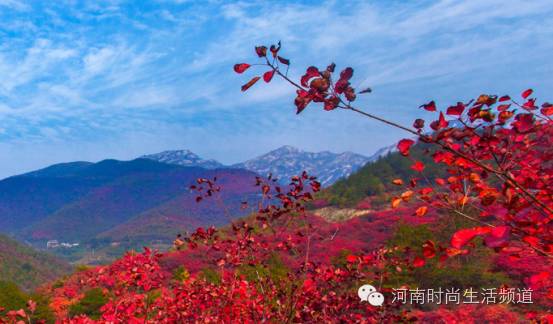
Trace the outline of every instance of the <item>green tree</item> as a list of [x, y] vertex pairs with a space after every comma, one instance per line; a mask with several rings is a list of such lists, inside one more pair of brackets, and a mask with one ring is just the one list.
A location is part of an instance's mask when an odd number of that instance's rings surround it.
[[0, 281], [0, 307], [1, 307], [7, 310], [13, 310], [24, 309], [28, 300], [29, 300], [29, 296], [19, 289], [19, 288], [15, 283], [4, 281]]
[[[445, 264], [440, 264], [437, 256], [426, 260], [425, 265], [411, 270], [404, 269], [400, 272], [394, 269], [389, 269], [392, 274], [384, 284], [391, 288], [395, 288], [406, 285], [412, 288], [436, 289], [440, 288], [444, 289], [453, 287], [462, 289], [472, 287], [476, 289], [485, 288], [497, 288], [504, 284], [509, 284], [513, 281], [506, 274], [495, 268], [493, 260], [493, 251], [483, 245], [481, 240], [476, 239], [475, 246], [469, 254], [446, 260]], [[422, 244], [428, 240], [447, 247], [449, 238], [456, 229], [464, 226], [465, 220], [455, 217], [445, 217], [431, 228], [427, 225], [416, 225], [402, 224], [398, 225], [392, 237], [388, 242], [388, 246], [408, 247], [413, 255], [422, 256]]]
[[[407, 159], [395, 151], [373, 162], [369, 163], [347, 178], [338, 181], [318, 195], [318, 198], [325, 199], [334, 205], [342, 207], [351, 207], [364, 198], [370, 196], [383, 197], [399, 189], [391, 183], [393, 179], [400, 178], [407, 182], [412, 177], [421, 177], [416, 172], [411, 169], [413, 162], [411, 159]], [[411, 148], [411, 155], [412, 159], [422, 161], [425, 165], [425, 169], [424, 174], [430, 179], [444, 174], [444, 168], [437, 164], [431, 162], [432, 158], [424, 153], [427, 144], [422, 143], [418, 143]], [[381, 203], [386, 205], [390, 201], [386, 199], [377, 199], [372, 201], [377, 205]]]
[[69, 310], [70, 316], [75, 316], [83, 314], [88, 316], [93, 319], [99, 319], [101, 316], [100, 308], [108, 301], [107, 297], [103, 295], [102, 289], [98, 288], [94, 288], [85, 292], [83, 298], [76, 303], [71, 306]]

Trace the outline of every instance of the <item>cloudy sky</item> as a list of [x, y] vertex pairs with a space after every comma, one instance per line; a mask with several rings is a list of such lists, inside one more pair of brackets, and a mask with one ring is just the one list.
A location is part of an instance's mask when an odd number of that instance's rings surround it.
[[256, 62], [253, 46], [282, 40], [282, 55], [292, 60], [291, 75], [296, 78], [310, 65], [326, 66], [330, 62], [355, 68], [353, 83], [356, 87], [372, 86], [374, 92], [356, 103], [359, 107], [408, 125], [417, 117], [427, 116], [416, 107], [434, 98], [441, 107], [485, 93], [516, 94], [529, 87], [534, 88], [539, 99], [552, 100], [553, 4], [550, 0], [524, 1], [487, 0], [469, 1], [335, 1], [269, 1], [247, 2], [166, 0], [152, 1], [40, 1], [0, 0], [0, 178], [59, 162], [79, 160], [97, 161], [106, 158], [130, 159], [143, 154], [169, 149], [188, 148], [206, 158], [213, 158], [225, 163], [236, 163], [286, 144], [309, 150], [352, 151], [368, 155], [383, 146], [392, 144], [403, 136], [401, 132], [344, 111], [325, 112], [313, 105], [297, 117], [293, 105], [294, 89], [275, 79], [269, 86], [259, 83], [243, 95], [239, 86], [259, 70], [236, 76], [231, 67], [238, 62]]

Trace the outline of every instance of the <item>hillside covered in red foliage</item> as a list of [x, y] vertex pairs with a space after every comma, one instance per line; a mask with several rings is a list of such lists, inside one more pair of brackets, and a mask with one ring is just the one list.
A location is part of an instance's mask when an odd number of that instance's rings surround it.
[[[143, 252], [132, 251], [111, 264], [81, 269], [73, 275], [41, 288], [59, 323], [182, 323], [195, 322], [378, 323], [421, 322], [440, 323], [523, 322], [552, 323], [553, 277], [553, 149], [553, 104], [536, 102], [532, 89], [523, 91], [518, 98], [485, 94], [468, 102], [459, 102], [440, 111], [434, 100], [418, 107], [433, 115], [427, 126], [425, 120], [417, 119], [408, 127], [354, 107], [355, 99], [371, 90], [355, 91], [350, 82], [355, 71], [348, 66], [338, 73], [333, 63], [322, 69], [310, 65], [299, 81], [292, 80], [287, 73], [290, 60], [281, 56], [281, 45], [254, 47], [259, 63], [238, 63], [233, 68], [239, 75], [253, 67], [266, 69], [241, 86], [245, 92], [262, 79], [267, 83], [279, 76], [297, 90], [294, 104], [298, 114], [315, 106], [331, 111], [341, 109], [402, 129], [413, 137], [400, 140], [396, 148], [411, 170], [404, 178], [391, 179], [385, 197], [390, 198], [387, 207], [337, 222], [324, 219], [306, 207], [321, 195], [321, 183], [305, 172], [291, 178], [289, 186], [282, 186], [271, 176], [255, 178], [259, 202], [240, 202], [243, 210], [253, 209], [249, 215], [224, 227], [199, 228], [192, 233], [177, 236], [170, 251], [162, 253], [145, 248]], [[225, 189], [216, 178], [199, 177], [189, 188], [198, 204], [212, 204]], [[13, 322], [33, 318], [37, 305], [32, 299], [24, 309], [6, 311], [0, 321]], [[355, 204], [360, 207], [374, 208], [377, 195], [367, 200], [364, 194]], [[416, 142], [427, 144], [421, 153], [425, 160], [413, 154]], [[440, 165], [440, 173], [427, 174], [430, 164]], [[323, 207], [320, 199], [312, 206]]]

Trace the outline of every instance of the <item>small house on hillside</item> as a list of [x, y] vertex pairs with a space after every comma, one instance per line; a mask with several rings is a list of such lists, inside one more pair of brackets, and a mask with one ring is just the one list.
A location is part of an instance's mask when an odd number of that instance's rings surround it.
[[58, 240], [48, 240], [46, 246], [47, 244], [47, 248], [55, 248], [59, 247], [59, 243]]

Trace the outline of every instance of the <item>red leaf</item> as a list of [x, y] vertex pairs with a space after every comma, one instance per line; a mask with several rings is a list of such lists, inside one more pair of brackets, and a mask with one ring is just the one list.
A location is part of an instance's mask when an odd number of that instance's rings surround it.
[[417, 256], [417, 257], [414, 258], [413, 265], [415, 267], [421, 267], [425, 265], [425, 260], [422, 258]]
[[312, 78], [321, 76], [319, 71], [316, 67], [312, 66], [311, 66], [307, 68], [306, 73], [306, 74], [302, 76], [301, 81], [301, 85], [307, 87], [308, 85], [308, 81]]
[[436, 255], [436, 251], [435, 247], [434, 242], [433, 242], [429, 240], [425, 242], [422, 247], [423, 247], [423, 254], [425, 258], [432, 258]]
[[440, 111], [440, 115], [438, 120], [431, 123], [430, 126], [432, 129], [437, 131], [438, 130], [445, 128], [449, 125], [449, 122], [445, 120], [445, 118], [442, 111], [441, 113]]
[[522, 107], [528, 110], [533, 110], [538, 108], [535, 105], [535, 100], [537, 99], [528, 99], [522, 106]]
[[511, 105], [512, 104], [501, 104], [503, 105], [499, 105], [497, 108], [498, 111], [504, 111], [508, 109]]
[[420, 190], [420, 194], [424, 196], [428, 195], [433, 192], [433, 188], [431, 187], [425, 187]]
[[357, 256], [353, 255], [349, 255], [346, 257], [346, 261], [349, 263], [354, 263], [358, 261], [358, 260]]
[[251, 65], [246, 63], [241, 63], [239, 64], [235, 64], [234, 67], [234, 71], [237, 73], [242, 73], [246, 71]]
[[415, 143], [413, 140], [409, 139], [403, 139], [398, 142], [397, 147], [400, 153], [404, 156], [408, 156], [410, 147]]
[[340, 80], [344, 80], [346, 81], [350, 80], [353, 75], [353, 69], [351, 67], [347, 67], [347, 68], [343, 70], [340, 74]]
[[489, 106], [494, 105], [497, 99], [497, 96], [482, 94], [477, 99], [475, 105], [480, 106], [485, 105]]
[[411, 167], [411, 169], [418, 172], [422, 172], [423, 171], [425, 166], [424, 165], [422, 162], [418, 161], [416, 161]]
[[255, 48], [256, 54], [260, 57], [265, 57], [267, 53], [267, 47], [265, 46], [256, 46]]
[[541, 110], [540, 110], [543, 115], [548, 116], [553, 115], [553, 104], [548, 103], [544, 103], [542, 106]]
[[551, 274], [545, 271], [544, 271], [537, 274], [531, 276], [528, 280], [528, 282], [531, 288], [535, 289], [539, 289], [543, 287], [549, 280], [551, 276]]
[[456, 106], [451, 106], [447, 108], [447, 110], [446, 114], [449, 115], [453, 115], [460, 116], [463, 112], [465, 108], [465, 106], [462, 102], [458, 102]]
[[32, 300], [30, 300], [27, 302], [27, 306], [31, 313], [34, 313], [36, 311], [37, 303]]
[[392, 183], [399, 186], [403, 185], [403, 183], [404, 183], [402, 179], [396, 179], [392, 180]]
[[313, 192], [317, 192], [320, 191], [321, 186], [320, 182], [313, 180], [310, 184], [313, 191]]
[[310, 279], [306, 279], [303, 284], [303, 290], [307, 292], [312, 291], [316, 288], [316, 282], [314, 280]]
[[304, 90], [297, 90], [297, 97], [296, 97], [294, 102], [297, 108], [297, 114], [301, 113], [307, 106], [311, 101], [312, 99], [308, 92]]
[[424, 128], [424, 123], [426, 122], [422, 119], [416, 119], [413, 124], [413, 127], [417, 129], [421, 129]]
[[22, 309], [18, 309], [20, 310], [15, 311], [15, 314], [18, 316], [25, 318], [27, 316], [24, 310]]
[[522, 240], [529, 244], [530, 245], [536, 247], [539, 245], [539, 239], [533, 236], [525, 236]]
[[321, 77], [317, 77], [310, 82], [310, 88], [314, 90], [316, 90], [317, 94], [327, 91], [329, 87], [329, 81]]
[[403, 192], [400, 197], [402, 198], [401, 199], [407, 202], [409, 201], [414, 193], [413, 191], [410, 190]]
[[462, 229], [458, 231], [452, 236], [451, 241], [451, 246], [456, 249], [460, 249], [468, 243], [475, 237], [481, 235], [487, 234], [491, 232], [491, 227], [473, 227], [475, 228]]
[[339, 98], [335, 96], [331, 96], [324, 101], [324, 109], [328, 111], [335, 109], [339, 104], [340, 100]]
[[415, 212], [415, 215], [420, 217], [424, 216], [427, 212], [428, 208], [427, 206], [423, 206], [419, 207]]
[[436, 111], [436, 106], [434, 101], [432, 101], [428, 103], [420, 106], [419, 108], [423, 108], [428, 111]]
[[510, 227], [508, 226], [499, 226], [492, 229], [489, 235], [485, 238], [485, 242], [486, 246], [493, 248], [505, 247], [507, 245], [510, 234]]
[[[468, 250], [464, 250], [453, 248], [447, 248], [446, 251], [446, 253], [448, 257], [452, 257], [458, 255], [463, 255], [468, 254], [469, 251]], [[443, 257], [440, 257], [440, 262], [442, 262], [446, 260], [445, 256], [441, 256]]]
[[534, 117], [532, 113], [525, 113], [523, 114], [519, 114], [514, 117], [516, 121], [512, 123], [512, 124], [516, 130], [520, 133], [525, 133], [531, 130], [534, 126]]
[[498, 120], [502, 123], [504, 123], [514, 115], [514, 112], [512, 111], [501, 111], [498, 116]]
[[526, 99], [527, 98], [533, 93], [533, 90], [532, 89], [528, 89], [526, 90], [521, 94], [522, 98]]
[[341, 94], [346, 91], [346, 89], [350, 88], [350, 82], [345, 79], [340, 79], [335, 83], [334, 88], [336, 93]]
[[392, 208], [397, 208], [402, 200], [400, 197], [395, 197], [393, 198], [392, 199], [391, 204]]
[[290, 65], [290, 61], [287, 59], [280, 57], [282, 56], [277, 56], [277, 58], [281, 63], [286, 65]]
[[241, 89], [242, 92], [246, 91], [257, 82], [260, 78], [261, 77], [257, 76], [253, 78], [247, 83], [242, 86]]
[[508, 95], [506, 95], [501, 97], [500, 97], [498, 101], [500, 102], [507, 101], [511, 99]]
[[354, 101], [356, 98], [355, 90], [351, 87], [348, 86], [345, 90], [344, 93], [348, 101]]
[[270, 188], [268, 185], [264, 185], [262, 188], [262, 193], [265, 195], [269, 192]]
[[275, 72], [275, 70], [271, 70], [266, 72], [265, 72], [263, 76], [264, 81], [267, 83], [269, 83], [273, 77]]
[[272, 45], [270, 46], [270, 50], [274, 58], [275, 57], [276, 57], [279, 50], [280, 50], [281, 46], [281, 42], [279, 40], [278, 45], [279, 46]]

